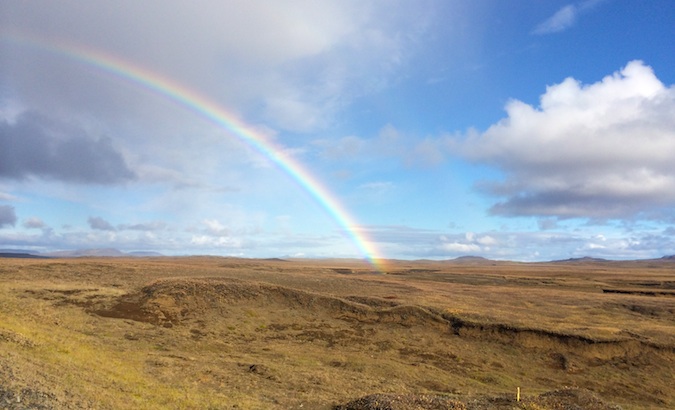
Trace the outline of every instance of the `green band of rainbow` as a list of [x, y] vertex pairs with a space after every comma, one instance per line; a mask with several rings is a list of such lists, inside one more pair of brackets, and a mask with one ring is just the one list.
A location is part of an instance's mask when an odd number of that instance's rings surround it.
[[116, 56], [91, 48], [53, 39], [40, 39], [12, 33], [10, 38], [15, 42], [67, 57], [73, 60], [101, 70], [145, 88], [205, 118], [229, 132], [264, 156], [268, 158], [293, 179], [314, 198], [323, 209], [342, 227], [365, 258], [378, 270], [382, 270], [380, 264], [382, 260], [375, 246], [338, 200], [299, 162], [286, 154], [274, 143], [213, 101], [191, 89], [156, 72], [146, 69]]

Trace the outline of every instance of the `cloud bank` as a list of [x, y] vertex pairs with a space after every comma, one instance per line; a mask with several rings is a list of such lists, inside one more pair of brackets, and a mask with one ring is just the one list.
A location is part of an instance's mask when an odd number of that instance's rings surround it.
[[28, 112], [18, 117], [15, 123], [4, 121], [0, 122], [0, 178], [19, 180], [33, 177], [80, 183], [113, 184], [135, 179], [134, 171], [130, 170], [121, 154], [113, 147], [109, 138], [91, 138], [82, 131], [48, 119], [38, 114]]
[[[0, 17], [0, 25], [33, 38], [46, 39], [47, 44], [63, 42], [81, 45], [121, 57], [203, 93], [215, 96], [225, 107], [235, 107], [241, 116], [261, 118], [276, 129], [306, 132], [324, 128], [332, 122], [335, 115], [355, 98], [383, 88], [395, 80], [396, 70], [406, 63], [433, 16], [433, 5], [426, 1], [409, 4], [399, 1], [385, 3], [344, 0], [337, 1], [247, 2], [228, 0], [199, 5], [177, 1], [120, 1], [105, 4], [71, 1], [36, 6], [25, 2], [10, 2]], [[110, 117], [114, 111], [148, 110], [142, 104], [124, 99], [117, 90], [104, 87], [86, 70], [78, 70], [66, 61], [41, 53], [26, 53], [25, 49], [10, 46], [2, 51], [8, 56], [0, 68], [12, 81], [29, 105], [39, 106], [43, 113], [70, 109], [102, 112]]]
[[638, 218], [655, 219], [672, 218], [675, 202], [675, 88], [665, 86], [655, 75], [651, 68], [640, 61], [631, 61], [621, 70], [593, 84], [584, 85], [571, 77], [546, 89], [537, 108], [514, 99], [505, 107], [508, 116], [481, 134], [475, 133], [466, 140], [462, 149], [464, 155], [474, 161], [495, 166], [504, 171], [505, 179], [501, 181], [485, 181], [479, 185], [483, 191], [504, 199], [493, 206], [489, 212], [496, 215], [568, 218]]
[[482, 232], [448, 232], [399, 226], [372, 226], [368, 228], [369, 236], [376, 238], [382, 245], [385, 251], [415, 258], [449, 259], [467, 255], [480, 256], [490, 259], [532, 261], [552, 260], [583, 257], [590, 255], [610, 259], [644, 259], [671, 255], [675, 246], [675, 228], [659, 229], [651, 231], [614, 233], [599, 233], [596, 228], [586, 226], [572, 231], [532, 231], [506, 230]]

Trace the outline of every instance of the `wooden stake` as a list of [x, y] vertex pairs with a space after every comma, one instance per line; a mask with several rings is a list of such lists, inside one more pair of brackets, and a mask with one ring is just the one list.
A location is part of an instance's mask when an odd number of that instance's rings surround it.
[[517, 387], [517, 402], [521, 401], [520, 400], [520, 387]]

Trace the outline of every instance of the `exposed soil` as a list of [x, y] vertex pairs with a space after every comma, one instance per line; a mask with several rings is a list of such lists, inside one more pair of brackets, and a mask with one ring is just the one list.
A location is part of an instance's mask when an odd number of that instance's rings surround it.
[[619, 406], [610, 404], [588, 390], [575, 388], [568, 388], [544, 393], [539, 396], [518, 401], [515, 397], [503, 395], [497, 396], [486, 396], [460, 399], [434, 395], [399, 395], [391, 394], [387, 395], [381, 394], [369, 395], [355, 400], [343, 405], [336, 405], [333, 410], [485, 410], [543, 409], [558, 410], [621, 410]]
[[[172, 279], [159, 281], [145, 287], [136, 293], [120, 297], [111, 308], [92, 311], [100, 316], [136, 320], [166, 327], [171, 327], [215, 312], [225, 314], [228, 307], [245, 304], [260, 310], [292, 309], [330, 316], [335, 319], [363, 324], [382, 324], [406, 326], [420, 326], [446, 335], [451, 334], [467, 339], [496, 342], [513, 346], [557, 352], [555, 357], [566, 357], [559, 351], [568, 351], [594, 360], [596, 365], [601, 361], [634, 360], [648, 361], [656, 358], [655, 352], [675, 357], [675, 347], [629, 338], [600, 339], [496, 323], [480, 323], [463, 319], [430, 307], [399, 304], [393, 301], [376, 298], [349, 296], [343, 298], [268, 284], [237, 281], [230, 279]], [[329, 338], [328, 334], [315, 333], [316, 338]], [[566, 360], [561, 359], [563, 369], [568, 366]], [[635, 311], [640, 311], [639, 306], [627, 307]], [[284, 330], [277, 323], [276, 330]]]

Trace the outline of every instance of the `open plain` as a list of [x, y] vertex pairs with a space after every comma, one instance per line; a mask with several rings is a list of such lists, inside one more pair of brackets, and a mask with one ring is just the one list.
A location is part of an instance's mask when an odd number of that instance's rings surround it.
[[[675, 409], [675, 261], [670, 259], [624, 262], [581, 260], [545, 263], [515, 263], [466, 258], [450, 261], [388, 261], [383, 272], [357, 260], [258, 260], [214, 257], [148, 258], [0, 259], [0, 409], [49, 408], [340, 409], [565, 409]], [[516, 401], [516, 389], [520, 388], [522, 401]]]

